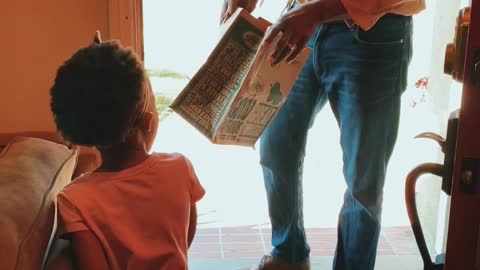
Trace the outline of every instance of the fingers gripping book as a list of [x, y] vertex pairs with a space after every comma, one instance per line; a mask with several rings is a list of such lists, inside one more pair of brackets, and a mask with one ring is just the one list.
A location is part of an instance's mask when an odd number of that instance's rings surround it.
[[215, 144], [254, 146], [265, 129], [270, 123], [283, 105], [310, 53], [310, 48], [305, 48], [292, 63], [283, 62], [273, 68], [268, 60], [281, 36], [277, 36], [275, 40], [267, 46], [262, 42], [268, 27], [272, 24], [261, 18], [256, 18], [244, 10], [238, 9], [223, 26], [223, 34], [215, 48], [206, 61], [175, 100], [170, 107], [183, 118]]

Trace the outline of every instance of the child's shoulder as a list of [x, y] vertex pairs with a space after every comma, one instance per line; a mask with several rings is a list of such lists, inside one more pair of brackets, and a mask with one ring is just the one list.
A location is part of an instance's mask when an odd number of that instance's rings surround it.
[[[122, 171], [113, 173], [101, 173], [95, 172], [91, 173], [87, 173], [73, 180], [64, 190], [75, 190], [90, 189], [92, 185], [97, 185], [101, 183], [106, 183], [115, 180], [141, 175], [147, 170], [157, 168], [167, 168], [171, 169], [175, 168], [182, 169], [189, 167], [189, 160], [182, 154], [174, 152], [172, 153], [152, 153], [149, 158], [140, 164]], [[156, 172], [160, 172], [157, 169]]]
[[95, 189], [93, 187], [95, 184], [94, 178], [91, 173], [86, 173], [74, 179], [61, 190], [59, 196], [67, 197], [71, 200], [77, 201], [78, 198], [89, 197]]
[[184, 155], [180, 153], [175, 152], [169, 153], [154, 152], [153, 154], [152, 152], [151, 158], [158, 162], [169, 162], [176, 163], [178, 162], [183, 163], [188, 162], [188, 158]]
[[193, 170], [193, 167], [189, 159], [184, 155], [180, 153], [174, 152], [172, 153], [153, 153], [151, 157], [154, 161], [156, 163], [160, 165], [165, 165], [165, 167], [176, 168], [180, 170], [184, 170], [189, 171]]
[[183, 154], [175, 152], [168, 153], [166, 152], [154, 152], [151, 154], [155, 159], [162, 160], [176, 160], [185, 158], [185, 156]]

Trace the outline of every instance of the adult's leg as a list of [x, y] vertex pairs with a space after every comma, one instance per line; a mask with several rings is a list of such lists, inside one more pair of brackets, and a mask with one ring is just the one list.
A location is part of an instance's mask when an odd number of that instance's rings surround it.
[[347, 185], [347, 189], [344, 196], [344, 203], [339, 217], [338, 240], [334, 269], [339, 270], [374, 270], [377, 246], [381, 225], [381, 210], [386, 169], [396, 141], [400, 114], [401, 95], [406, 86], [407, 71], [411, 56], [411, 17], [390, 14], [385, 16], [370, 30], [366, 32], [357, 27], [350, 29], [342, 23], [329, 25], [321, 44], [318, 61], [322, 66], [321, 86], [326, 92], [340, 128], [344, 167], [343, 171]]
[[[272, 240], [273, 250], [271, 255], [279, 262], [287, 264], [302, 264], [308, 260], [310, 249], [307, 243], [304, 229], [303, 220], [302, 177], [303, 163], [308, 130], [311, 125], [316, 111], [325, 104], [326, 96], [320, 88], [316, 74], [316, 54], [315, 48], [303, 69], [286, 101], [275, 118], [262, 136], [260, 147], [261, 162], [267, 194], [269, 211], [272, 227]], [[320, 28], [312, 39], [310, 45], [312, 45], [322, 28]]]

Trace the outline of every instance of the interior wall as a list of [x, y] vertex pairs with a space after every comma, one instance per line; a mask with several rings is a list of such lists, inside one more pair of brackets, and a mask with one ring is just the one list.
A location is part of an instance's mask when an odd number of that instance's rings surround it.
[[105, 38], [109, 38], [108, 0], [23, 0], [21, 1], [2, 1], [2, 14], [0, 18], [0, 34], [1, 38], [0, 65], [0, 132], [39, 131], [51, 131], [55, 130], [49, 107], [49, 90], [52, 84], [58, 66], [79, 48], [87, 45], [91, 42], [95, 30], [100, 30]]

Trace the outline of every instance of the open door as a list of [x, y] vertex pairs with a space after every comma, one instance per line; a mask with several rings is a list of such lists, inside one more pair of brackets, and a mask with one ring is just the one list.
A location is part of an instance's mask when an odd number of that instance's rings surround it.
[[[480, 0], [472, 0], [469, 12], [463, 14], [464, 21], [459, 22], [455, 47], [450, 46], [447, 52], [451, 54], [451, 62], [446, 63], [446, 71], [451, 71], [454, 78], [463, 82], [463, 92], [458, 124], [458, 129], [452, 178], [450, 219], [445, 260], [445, 270], [480, 270], [480, 191], [478, 183], [480, 175], [480, 66]], [[456, 58], [463, 56], [463, 59], [455, 60]], [[462, 46], [466, 48], [464, 55]]]
[[[471, 0], [469, 7], [460, 10], [458, 17], [454, 42], [447, 46], [444, 68], [445, 73], [451, 75], [453, 79], [463, 84], [462, 101], [459, 109], [451, 113], [448, 123], [447, 134], [445, 139], [434, 133], [423, 133], [418, 136], [432, 139], [438, 142], [445, 156], [444, 164], [430, 163], [425, 163], [418, 166], [411, 171], [407, 177], [405, 195], [407, 209], [412, 227], [424, 264], [424, 270], [480, 270], [480, 188], [478, 183], [480, 175], [480, 108], [479, 104], [480, 100], [480, 0]], [[438, 257], [434, 263], [428, 250], [418, 213], [416, 208], [415, 187], [417, 181], [423, 174], [433, 174], [443, 178], [442, 188], [445, 193], [451, 197], [451, 202], [445, 255]]]

